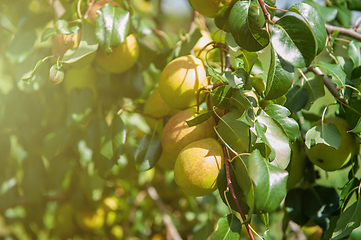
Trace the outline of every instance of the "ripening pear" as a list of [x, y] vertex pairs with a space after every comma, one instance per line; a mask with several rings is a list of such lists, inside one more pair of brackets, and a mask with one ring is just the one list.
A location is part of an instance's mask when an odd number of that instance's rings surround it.
[[[52, 47], [52, 53], [55, 54], [59, 54], [61, 60], [66, 51], [72, 48], [76, 48], [79, 46], [81, 39], [82, 33], [81, 31], [76, 34], [72, 36], [73, 35], [60, 34], [56, 34], [53, 36]], [[66, 47], [65, 45], [66, 43]]]
[[172, 116], [181, 111], [173, 109], [170, 106], [165, 103], [160, 94], [158, 89], [153, 89], [155, 90], [151, 93], [146, 101], [143, 109], [143, 113], [150, 116], [155, 117], [155, 118], [150, 118], [152, 117], [145, 116], [145, 120], [151, 129], [154, 129], [160, 136], [163, 131], [164, 125], [164, 119], [161, 117], [168, 116]]
[[126, 37], [124, 41], [120, 43], [117, 47], [113, 48], [111, 53], [108, 55], [100, 46], [97, 51], [96, 59], [99, 65], [105, 70], [111, 73], [121, 73], [126, 71], [129, 69], [137, 62], [139, 54], [139, 45], [134, 35], [131, 34]]
[[[193, 119], [197, 116], [196, 107], [193, 107], [182, 111], [171, 117], [164, 127], [161, 140], [163, 150], [162, 155], [159, 161], [160, 166], [165, 169], [170, 170], [174, 168], [174, 164], [179, 153], [185, 146], [192, 142], [205, 138], [217, 138], [216, 134], [213, 127], [216, 126], [216, 120], [212, 117], [201, 123], [197, 125], [190, 127], [187, 125], [186, 121]], [[200, 114], [205, 112], [207, 110], [201, 109]]]
[[224, 163], [224, 157], [222, 147], [216, 139], [212, 138], [205, 138], [191, 143], [181, 150], [177, 158], [174, 169], [174, 175], [175, 181], [182, 189], [185, 193], [191, 196], [204, 196], [211, 193], [217, 189], [217, 176]]
[[[179, 57], [167, 64], [161, 73], [159, 80], [159, 90], [162, 97], [167, 104], [171, 107], [175, 109], [183, 110], [190, 107], [197, 105], [197, 91], [201, 88], [208, 85], [208, 80], [206, 75], [206, 71], [203, 64], [202, 60], [199, 59], [191, 55]], [[203, 102], [205, 98], [205, 93], [202, 91], [200, 95], [200, 102]]]
[[207, 17], [214, 18], [219, 10], [224, 7], [229, 5], [232, 4], [238, 0], [189, 0], [190, 5], [198, 12], [203, 15]]
[[[312, 163], [327, 171], [334, 171], [339, 169], [350, 159], [356, 148], [356, 135], [352, 133], [346, 131], [350, 130], [348, 125], [346, 121], [339, 117], [330, 117], [325, 119], [324, 120], [324, 124], [332, 123], [336, 126], [339, 131], [341, 135], [341, 141], [340, 146], [336, 149], [332, 147], [325, 144], [320, 143], [313, 146], [309, 149], [307, 147], [307, 154], [309, 158]], [[315, 125], [320, 125], [322, 121], [318, 121]]]
[[[210, 33], [206, 31], [202, 30], [204, 31], [201, 31], [202, 36], [197, 42], [193, 48], [196, 57], [199, 54], [199, 58], [204, 61], [208, 60], [206, 59], [211, 59], [214, 57], [215, 53], [213, 49], [212, 45], [208, 45], [205, 49], [203, 49], [206, 45], [212, 42], [213, 42], [213, 40]], [[198, 53], [202, 50], [202, 51], [200, 54]]]

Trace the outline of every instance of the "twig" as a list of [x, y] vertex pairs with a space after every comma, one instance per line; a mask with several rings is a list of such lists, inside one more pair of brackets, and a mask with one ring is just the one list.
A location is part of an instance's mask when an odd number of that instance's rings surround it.
[[94, 4], [95, 0], [93, 0], [89, 3], [88, 8], [85, 14], [84, 13], [84, 18], [87, 18], [91, 8], [92, 8], [93, 4]]
[[354, 29], [348, 28], [339, 27], [327, 24], [325, 24], [326, 29], [329, 34], [332, 34], [333, 31], [338, 31], [340, 34], [348, 36], [359, 41], [361, 41], [361, 34], [358, 33], [353, 30]]
[[[227, 179], [227, 187], [230, 191], [236, 204], [238, 211], [240, 214], [244, 222], [247, 219], [241, 208], [240, 204], [239, 203], [233, 187], [230, 174], [230, 169], [229, 160], [230, 160], [228, 156], [227, 150], [225, 146], [223, 146], [223, 150], [225, 161], [225, 167]], [[254, 238], [251, 230], [249, 224], [245, 223], [245, 226], [247, 231], [249, 235], [251, 240], [254, 240]]]
[[161, 199], [160, 199], [158, 194], [155, 188], [148, 183], [146, 183], [146, 185], [147, 191], [149, 195], [156, 203], [161, 214], [165, 225], [167, 229], [171, 235], [173, 240], [182, 240], [182, 239], [177, 229], [173, 223], [170, 217], [167, 213], [166, 210], [165, 205]]

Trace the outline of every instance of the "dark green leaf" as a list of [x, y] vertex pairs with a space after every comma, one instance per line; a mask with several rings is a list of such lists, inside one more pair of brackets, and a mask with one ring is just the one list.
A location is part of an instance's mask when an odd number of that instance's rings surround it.
[[349, 28], [351, 24], [351, 20], [352, 14], [351, 10], [348, 9], [347, 2], [345, 1], [335, 1], [334, 3], [334, 7], [335, 5], [337, 9], [338, 10], [336, 18], [345, 28]]
[[231, 10], [233, 6], [234, 5], [229, 5], [225, 7], [224, 7], [219, 11], [218, 12], [214, 19], [214, 22], [217, 27], [222, 30], [226, 32], [230, 32], [229, 17]]
[[298, 13], [302, 16], [311, 30], [315, 38], [317, 51], [316, 52], [317, 55], [321, 53], [326, 43], [327, 36], [327, 32], [325, 26], [325, 24], [321, 16], [317, 10], [309, 5], [305, 3], [298, 3], [291, 6], [290, 10], [289, 11]]
[[280, 207], [282, 201], [286, 196], [287, 191], [286, 189], [288, 174], [288, 172], [275, 166], [268, 163], [266, 159], [262, 157], [261, 153], [257, 150], [254, 150], [248, 158], [248, 160], [246, 164], [250, 177], [255, 184], [255, 204], [256, 210], [264, 213], [273, 211]]
[[292, 85], [294, 74], [294, 67], [287, 62], [278, 55], [271, 44], [271, 61], [269, 70], [268, 75], [266, 88], [265, 93], [265, 99], [272, 100], [280, 97], [285, 94], [289, 90]]
[[207, 111], [201, 114], [197, 114], [197, 116], [191, 120], [187, 121], [186, 122], [189, 128], [190, 127], [191, 127], [202, 123], [209, 119], [213, 114], [213, 110], [209, 110], [211, 111]]
[[258, 24], [259, 14], [263, 14], [257, 2], [255, 1], [237, 1], [232, 8], [229, 18], [230, 28], [233, 37], [236, 43], [241, 47], [245, 49], [250, 52], [258, 51], [266, 47], [269, 43], [269, 33]]
[[353, 10], [361, 11], [361, 2], [358, 0], [346, 0], [348, 5], [348, 9]]
[[271, 38], [271, 41], [275, 50], [283, 59], [291, 64], [296, 67], [300, 68], [307, 67], [311, 64], [314, 59], [316, 55], [316, 44], [315, 39], [309, 26], [302, 20], [294, 16], [290, 15], [286, 15], [278, 20], [273, 27]]
[[137, 169], [140, 172], [149, 170], [149, 169], [153, 168], [161, 156], [162, 150], [161, 140], [154, 135], [150, 134], [145, 134], [139, 141], [138, 146], [135, 152], [135, 158]]
[[324, 144], [328, 146], [330, 146], [336, 149], [340, 146], [341, 140], [341, 135], [338, 129], [335, 124], [329, 123], [327, 124], [321, 124], [311, 128], [312, 129], [308, 130], [305, 136], [305, 142], [306, 146], [310, 149], [313, 146], [317, 144]]
[[361, 64], [361, 43], [358, 41], [352, 40], [349, 44], [347, 48], [347, 53], [348, 55], [351, 59], [354, 64], [354, 68], [359, 67]]
[[361, 132], [361, 100], [357, 100], [355, 101], [350, 101], [350, 105], [346, 110], [345, 118], [348, 124], [352, 130], [352, 132], [357, 133]]
[[288, 192], [286, 197], [285, 200], [285, 208], [289, 215], [290, 219], [299, 225], [303, 225], [307, 223], [310, 218], [304, 214], [302, 207], [302, 202], [303, 194], [304, 196], [306, 190], [301, 188], [293, 188]]
[[115, 6], [115, 7], [108, 3], [106, 3], [101, 9], [97, 11], [98, 15], [95, 19], [95, 31], [96, 37], [102, 49], [108, 54], [112, 53], [112, 48], [118, 46], [127, 37], [130, 24], [130, 12], [120, 7]]
[[292, 112], [290, 113], [295, 113], [302, 109], [308, 101], [308, 96], [309, 98], [308, 92], [306, 89], [299, 87], [301, 86], [296, 85], [291, 88], [286, 95], [287, 100], [286, 101], [284, 105], [286, 107]]

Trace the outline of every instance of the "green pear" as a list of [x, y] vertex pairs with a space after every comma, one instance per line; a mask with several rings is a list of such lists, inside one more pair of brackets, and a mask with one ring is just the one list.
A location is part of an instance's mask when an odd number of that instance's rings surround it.
[[[339, 169], [350, 159], [356, 148], [356, 135], [348, 131], [349, 127], [347, 123], [344, 119], [337, 117], [331, 117], [324, 119], [323, 124], [333, 123], [339, 131], [341, 135], [341, 141], [340, 146], [336, 149], [332, 147], [325, 144], [320, 143], [313, 146], [309, 149], [307, 147], [307, 154], [309, 158], [312, 163], [327, 171], [334, 171]], [[318, 121], [315, 125], [320, 125], [322, 121]]]
[[207, 17], [214, 18], [219, 10], [224, 7], [236, 2], [236, 0], [189, 0], [190, 5], [198, 12], [203, 15]]
[[205, 138], [191, 143], [181, 150], [177, 158], [174, 169], [174, 175], [175, 181], [182, 189], [185, 193], [191, 196], [204, 196], [211, 193], [217, 189], [217, 176], [224, 163], [224, 159], [222, 147], [218, 141], [213, 138]]
[[[216, 120], [212, 117], [201, 123], [197, 125], [190, 127], [187, 125], [186, 121], [193, 119], [197, 116], [197, 107], [193, 107], [182, 111], [178, 113], [169, 119], [164, 128], [161, 139], [163, 151], [159, 163], [164, 169], [171, 170], [174, 168], [174, 164], [179, 153], [184, 147], [192, 142], [206, 138], [217, 138], [217, 135], [213, 128], [216, 124]], [[200, 108], [200, 114], [205, 112], [206, 110]]]
[[[167, 64], [161, 73], [159, 80], [159, 90], [162, 97], [167, 104], [171, 107], [175, 109], [183, 110], [192, 106], [197, 105], [197, 91], [201, 88], [208, 85], [208, 81], [205, 69], [202, 60], [199, 59], [191, 55], [179, 57]], [[205, 93], [201, 92], [199, 101], [203, 102], [205, 98]]]

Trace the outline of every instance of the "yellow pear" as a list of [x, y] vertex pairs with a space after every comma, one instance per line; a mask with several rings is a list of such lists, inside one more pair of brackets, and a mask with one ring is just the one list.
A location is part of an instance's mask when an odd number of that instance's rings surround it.
[[206, 45], [212, 42], [213, 42], [213, 40], [210, 33], [206, 31], [202, 30], [204, 31], [201, 31], [202, 36], [197, 42], [193, 48], [196, 57], [199, 53], [202, 49], [202, 51], [199, 56], [200, 59], [204, 61], [205, 61], [208, 59], [212, 59], [214, 56], [215, 50], [211, 50], [213, 49], [212, 45], [208, 45], [205, 49], [203, 49]]
[[[193, 119], [197, 116], [196, 107], [193, 107], [182, 111], [173, 116], [166, 124], [163, 131], [161, 140], [162, 144], [163, 152], [161, 157], [158, 163], [164, 168], [170, 170], [174, 168], [174, 164], [179, 153], [185, 146], [192, 142], [205, 138], [217, 138], [217, 134], [215, 132], [213, 128], [216, 124], [215, 119], [212, 117], [201, 123], [195, 126], [189, 127], [186, 122]], [[201, 109], [200, 114], [205, 112], [207, 110]]]
[[[324, 124], [332, 123], [335, 124], [341, 135], [341, 141], [340, 146], [336, 149], [332, 147], [325, 144], [320, 143], [313, 146], [309, 149], [307, 147], [307, 154], [309, 158], [312, 163], [327, 171], [334, 171], [339, 169], [349, 160], [351, 156], [354, 152], [356, 147], [356, 135], [352, 133], [346, 132], [350, 129], [347, 123], [344, 119], [337, 117], [331, 117], [324, 119]], [[318, 121], [315, 125], [320, 125], [322, 121]]]
[[112, 73], [120, 73], [124, 72], [132, 67], [136, 62], [138, 58], [139, 54], [139, 46], [137, 41], [134, 35], [130, 33], [125, 39], [125, 40], [116, 47], [112, 49], [112, 52], [108, 55], [100, 46], [97, 51], [96, 59], [99, 65], [105, 70]]
[[84, 209], [76, 213], [76, 221], [81, 228], [86, 231], [92, 231], [97, 230], [103, 227], [104, 223], [105, 213], [104, 209], [102, 207], [98, 207], [95, 212], [88, 209]]
[[203, 15], [207, 17], [214, 18], [219, 10], [224, 7], [236, 2], [236, 0], [189, 0], [190, 5], [198, 12]]
[[[205, 69], [202, 60], [199, 59], [191, 55], [187, 55], [175, 59], [168, 63], [161, 73], [159, 80], [159, 90], [161, 95], [164, 100], [169, 106], [173, 108], [182, 110], [188, 108], [197, 104], [197, 93], [198, 89], [208, 85], [208, 81]], [[204, 101], [205, 97], [205, 93], [203, 91], [200, 95], [200, 102]]]
[[205, 138], [191, 143], [181, 150], [177, 158], [174, 169], [174, 175], [175, 181], [182, 189], [185, 193], [191, 196], [202, 196], [210, 194], [217, 189], [217, 176], [224, 163], [223, 151], [219, 142], [213, 138]]
[[[153, 129], [161, 136], [164, 126], [164, 119], [161, 117], [168, 116], [166, 115], [172, 116], [179, 112], [179, 110], [172, 109], [170, 106], [165, 103], [160, 94], [158, 89], [154, 89], [154, 90], [149, 96], [145, 103], [143, 110], [143, 112], [145, 115], [145, 120], [151, 129]], [[155, 118], [147, 117], [151, 116]], [[155, 119], [158, 118], [160, 119]]]

